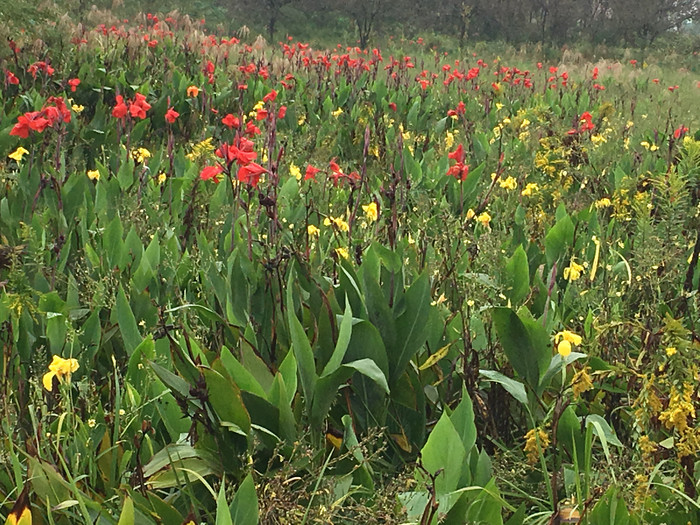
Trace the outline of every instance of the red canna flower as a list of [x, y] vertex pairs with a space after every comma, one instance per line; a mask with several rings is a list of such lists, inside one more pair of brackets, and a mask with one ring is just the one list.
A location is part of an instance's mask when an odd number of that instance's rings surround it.
[[217, 183], [219, 182], [218, 176], [222, 171], [221, 166], [218, 165], [214, 166], [208, 166], [202, 169], [200, 173], [200, 179], [205, 181], [212, 179]]
[[165, 120], [172, 125], [179, 116], [179, 113], [175, 111], [171, 106], [167, 111], [165, 115]]
[[146, 101], [146, 97], [140, 93], [136, 93], [134, 100], [130, 103], [129, 108], [129, 112], [133, 118], [146, 119], [146, 113], [152, 106]]
[[116, 103], [112, 111], [112, 116], [119, 119], [123, 119], [128, 113], [128, 109], [126, 104], [123, 99], [123, 96], [117, 94], [116, 99]]
[[222, 123], [230, 129], [234, 128], [238, 128], [240, 126], [240, 122], [238, 118], [233, 115], [234, 114], [229, 113], [222, 119]]
[[460, 101], [455, 109], [448, 110], [447, 115], [448, 116], [453, 116], [464, 115], [466, 110], [465, 105], [463, 101]]
[[35, 111], [33, 112], [28, 112], [18, 117], [18, 121], [10, 132], [10, 135], [18, 136], [21, 138], [28, 138], [30, 130], [33, 130], [42, 133], [46, 127], [50, 125], [50, 121], [43, 116], [43, 111]]
[[249, 136], [253, 136], [261, 133], [260, 129], [256, 126], [255, 125], [252, 120], [249, 120], [246, 125], [245, 133]]
[[7, 83], [13, 85], [17, 85], [19, 84], [19, 80], [11, 71], [7, 70], [5, 71], [6, 81]]
[[394, 102], [390, 102], [388, 105], [394, 112], [397, 111], [397, 106]]
[[287, 107], [283, 105], [284, 106], [280, 106], [277, 117], [279, 119], [283, 119], [286, 115]]
[[265, 109], [261, 109], [257, 111], [256, 118], [258, 121], [267, 119], [268, 115], [268, 111]]
[[459, 144], [455, 151], [448, 153], [448, 158], [456, 161], [456, 163], [448, 169], [446, 175], [455, 177], [457, 179], [462, 181], [466, 180], [469, 172], [470, 166], [464, 164], [465, 158], [465, 152], [462, 144]]
[[308, 164], [306, 169], [305, 174], [304, 180], [308, 180], [310, 179], [316, 181], [316, 174], [321, 170], [312, 166], [312, 165]]
[[75, 92], [77, 88], [77, 86], [81, 83], [80, 79], [76, 78], [74, 78], [69, 80], [68, 79], [68, 84], [71, 88], [71, 92]]
[[690, 129], [685, 126], [681, 126], [674, 130], [673, 136], [675, 140], [682, 138], [689, 130]]
[[248, 164], [239, 168], [237, 175], [238, 180], [242, 182], [250, 185], [256, 187], [259, 182], [261, 175], [267, 171], [265, 168], [256, 163], [252, 162]]
[[270, 92], [263, 97], [263, 101], [266, 102], [274, 101], [276, 99], [277, 93], [275, 90], [271, 90]]

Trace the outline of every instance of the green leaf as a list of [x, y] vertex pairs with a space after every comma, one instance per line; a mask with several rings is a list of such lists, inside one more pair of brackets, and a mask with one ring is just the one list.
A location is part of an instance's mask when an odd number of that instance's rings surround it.
[[217, 495], [216, 518], [215, 525], [233, 525], [233, 522], [231, 514], [225, 495], [225, 483], [222, 483], [220, 489], [218, 496]]
[[337, 370], [341, 365], [349, 344], [352, 332], [352, 321], [353, 323], [352, 312], [350, 302], [346, 299], [345, 312], [340, 327], [338, 338], [334, 351], [320, 376], [323, 377], [329, 375]]
[[428, 335], [427, 323], [431, 301], [430, 294], [430, 285], [427, 272], [424, 272], [410, 287], [405, 293], [404, 300], [405, 311], [396, 319], [396, 333], [401, 335], [393, 347], [387, 348], [390, 370], [390, 381], [393, 385], [402, 374], [409, 362], [424, 344]]
[[535, 345], [528, 329], [513, 309], [502, 307], [491, 308], [491, 314], [499, 340], [510, 363], [514, 369], [534, 390], [538, 389], [541, 368], [545, 370], [551, 360], [547, 347], [540, 344]]
[[248, 474], [241, 483], [230, 505], [230, 513], [233, 518], [234, 525], [257, 525], [259, 517], [258, 502], [255, 486], [252, 476]]
[[547, 261], [550, 266], [564, 254], [568, 246], [573, 245], [574, 229], [574, 224], [569, 216], [565, 215], [562, 219], [558, 220], [554, 226], [550, 228], [545, 237], [545, 250]]
[[471, 399], [468, 393], [465, 389], [462, 393], [462, 399], [450, 417], [454, 427], [461, 439], [466, 452], [469, 453], [475, 445], [477, 434], [476, 427], [474, 421], [474, 413]]
[[[432, 475], [438, 474], [435, 483], [435, 491], [437, 496], [443, 495], [456, 490], [463, 471], [466, 466], [466, 451], [460, 436], [447, 413], [444, 412], [430, 434], [426, 443], [421, 451], [421, 460], [423, 468]], [[420, 480], [424, 480], [425, 475], [421, 470], [417, 470], [416, 475]]]
[[296, 359], [305, 399], [308, 407], [312, 405], [316, 381], [317, 377], [313, 353], [308, 339], [300, 322], [297, 318], [295, 313], [293, 293], [295, 272], [291, 270], [287, 285], [287, 317], [292, 344], [292, 348]]
[[234, 424], [239, 428], [247, 435], [250, 430], [250, 416], [242, 400], [239, 388], [232, 382], [221, 374], [214, 370], [203, 366], [199, 367], [205, 379], [208, 392], [208, 400], [215, 412], [221, 422], [229, 422]]
[[115, 308], [117, 320], [127, 354], [130, 356], [142, 341], [142, 337], [139, 331], [135, 318], [123, 289], [120, 285], [117, 296]]
[[525, 405], [529, 404], [528, 403], [527, 393], [523, 384], [496, 371], [488, 370], [480, 370], [479, 373], [488, 380], [494, 382], [501, 384], [507, 392], [511, 394], [515, 399]]
[[128, 495], [125, 499], [121, 514], [117, 525], [134, 525], [135, 516], [134, 515], [134, 508], [133, 501]]
[[530, 289], [529, 274], [529, 267], [526, 252], [520, 244], [506, 264], [505, 269], [505, 275], [506, 293], [512, 304], [520, 303], [527, 295]]

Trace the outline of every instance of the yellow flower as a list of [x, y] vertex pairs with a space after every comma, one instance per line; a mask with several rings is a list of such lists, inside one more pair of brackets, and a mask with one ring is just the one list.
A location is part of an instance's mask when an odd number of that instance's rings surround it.
[[574, 281], [579, 279], [584, 268], [583, 266], [575, 262], [575, 258], [572, 258], [569, 266], [564, 269], [563, 275], [565, 280]]
[[557, 343], [557, 352], [563, 357], [567, 357], [571, 353], [572, 349], [572, 345], [580, 345], [582, 341], [582, 337], [568, 330], [564, 330], [556, 334], [554, 338], [555, 343]]
[[486, 212], [483, 212], [475, 219], [479, 222], [485, 227], [488, 227], [491, 220], [491, 216]]
[[333, 218], [335, 217], [326, 217], [323, 222], [324, 226], [329, 226], [333, 225], [341, 231], [346, 232], [349, 230], [349, 226], [347, 222], [341, 217]]
[[256, 112], [264, 108], [265, 102], [261, 100], [254, 105], [253, 110]]
[[316, 226], [312, 224], [309, 224], [307, 228], [307, 232], [309, 236], [316, 236], [320, 233], [320, 229]]
[[674, 347], [667, 347], [665, 351], [667, 356], [670, 357], [676, 354], [677, 353], [677, 349]]
[[143, 147], [132, 150], [132, 156], [137, 163], [143, 163], [146, 159], [151, 157], [150, 151]]
[[578, 346], [582, 343], [582, 337], [568, 330], [564, 330], [555, 335], [555, 340], [558, 341], [561, 339]]
[[290, 175], [294, 176], [297, 180], [301, 180], [301, 173], [300, 168], [293, 163], [291, 163], [289, 169]]
[[24, 156], [25, 155], [29, 153], [29, 151], [24, 148], [25, 147], [20, 146], [13, 152], [8, 155], [8, 157], [18, 162], [22, 161], [22, 160]]
[[548, 447], [550, 443], [549, 437], [545, 431], [541, 429], [531, 429], [525, 436], [526, 443], [525, 444], [524, 451], [527, 456], [527, 462], [532, 465], [536, 464], [539, 458], [540, 451], [542, 451]]
[[72, 104], [72, 109], [75, 113], [79, 115], [84, 110], [84, 106], [82, 105], [74, 104], [73, 106]]
[[377, 220], [378, 216], [378, 210], [376, 202], [372, 202], [367, 205], [362, 205], [362, 208], [368, 220], [373, 222]]
[[26, 502], [26, 500], [23, 506], [18, 500], [15, 506], [19, 508], [13, 508], [12, 512], [8, 515], [6, 520], [5, 525], [32, 525], [32, 516], [31, 511]]
[[572, 349], [571, 343], [567, 340], [563, 340], [558, 343], [557, 347], [557, 351], [560, 355], [560, 356], [565, 358], [566, 357], [571, 353]]
[[445, 140], [445, 144], [447, 149], [452, 149], [452, 148], [454, 144], [454, 135], [452, 132], [448, 131], [446, 133]]
[[466, 220], [471, 220], [475, 215], [474, 209], [469, 208], [466, 214]]
[[159, 172], [157, 179], [159, 184], [160, 184], [164, 183], [167, 179], [166, 173], [162, 172], [160, 174]]
[[301, 115], [298, 119], [297, 124], [299, 125], [297, 126], [302, 126], [306, 121], [306, 117], [305, 115]]
[[607, 140], [603, 135], [599, 134], [595, 134], [590, 137], [592, 143], [597, 146], [603, 143], [607, 142]]
[[532, 123], [526, 118], [521, 122], [520, 129], [526, 129]]
[[602, 208], [607, 207], [611, 207], [612, 203], [610, 199], [606, 197], [600, 199], [595, 202], [595, 207], [599, 209]]
[[694, 419], [696, 414], [694, 405], [692, 400], [694, 389], [691, 385], [687, 383], [683, 385], [681, 393], [677, 390], [676, 385], [672, 386], [668, 404], [668, 408], [659, 415], [659, 420], [664, 423], [665, 427], [670, 430], [675, 429], [682, 435], [688, 428], [688, 419]]
[[496, 102], [495, 106], [496, 106], [497, 111], [500, 111], [504, 106], [504, 104], [499, 102]]
[[347, 249], [343, 247], [341, 247], [335, 249], [335, 253], [339, 256], [345, 259], [349, 259], [349, 254]]
[[339, 116], [343, 113], [343, 109], [339, 107], [334, 111], [332, 113], [333, 116], [337, 118]]
[[43, 386], [51, 392], [53, 384], [53, 378], [57, 377], [61, 382], [65, 379], [66, 382], [70, 383], [71, 374], [75, 372], [79, 367], [78, 361], [74, 358], [64, 359], [54, 354], [51, 364], [49, 364], [49, 371], [43, 377]]
[[588, 373], [588, 367], [584, 367], [584, 368], [575, 373], [572, 379], [571, 383], [574, 399], [578, 399], [583, 392], [593, 389], [593, 384], [590, 377]]
[[88, 170], [87, 173], [88, 178], [91, 180], [99, 180], [100, 178], [100, 174], [98, 170]]
[[522, 196], [530, 196], [537, 192], [539, 189], [538, 185], [535, 183], [528, 183], [521, 193]]
[[505, 179], [501, 179], [499, 182], [500, 187], [503, 188], [510, 190], [515, 190], [517, 187], [517, 181], [514, 177], [510, 176], [509, 176]]

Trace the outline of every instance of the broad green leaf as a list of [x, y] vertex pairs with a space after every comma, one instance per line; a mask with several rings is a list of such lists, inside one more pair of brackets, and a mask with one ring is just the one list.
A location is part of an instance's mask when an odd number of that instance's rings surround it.
[[131, 497], [127, 496], [124, 501], [121, 514], [117, 525], [134, 525], [135, 516], [134, 515], [134, 508], [133, 501]]
[[216, 510], [216, 518], [215, 525], [233, 525], [233, 522], [230, 509], [225, 496], [225, 483], [221, 483], [220, 490], [217, 497]]
[[505, 265], [505, 283], [507, 288], [506, 293], [512, 304], [518, 304], [526, 297], [530, 289], [529, 276], [529, 269], [527, 256], [521, 244], [519, 245], [512, 256]]
[[253, 479], [249, 473], [241, 483], [230, 505], [230, 513], [233, 518], [233, 524], [238, 525], [257, 525], [259, 517], [258, 514], [258, 500]]
[[130, 356], [134, 350], [138, 347], [142, 340], [135, 318], [123, 289], [120, 285], [117, 295], [115, 308], [117, 320], [127, 354]]
[[308, 407], [312, 406], [315, 387], [317, 379], [314, 357], [309, 341], [300, 322], [297, 318], [295, 313], [293, 292], [295, 274], [293, 270], [290, 274], [287, 285], [287, 318], [292, 345], [296, 360], [300, 376], [305, 399]]
[[403, 300], [405, 308], [403, 312], [396, 320], [396, 326], [397, 340], [394, 347], [387, 349], [390, 371], [390, 381], [393, 385], [403, 372], [410, 361], [424, 344], [428, 336], [427, 324], [431, 302], [430, 293], [430, 285], [427, 272], [424, 272], [410, 287], [405, 293]]
[[494, 382], [501, 384], [507, 392], [511, 394], [516, 400], [525, 405], [529, 404], [528, 403], [527, 393], [523, 384], [496, 371], [488, 370], [480, 370], [479, 373], [488, 380]]
[[[460, 436], [447, 413], [444, 412], [430, 434], [426, 443], [421, 451], [421, 462], [424, 469], [432, 475], [436, 474], [435, 489], [437, 496], [444, 495], [457, 489], [459, 481], [466, 466], [466, 458], [467, 454]], [[419, 479], [424, 480], [425, 476], [421, 470], [417, 470], [416, 475]]]
[[352, 332], [352, 321], [353, 323], [352, 312], [350, 302], [346, 299], [345, 311], [340, 326], [337, 342], [333, 353], [320, 376], [323, 377], [329, 375], [338, 369], [341, 365], [349, 344]]
[[550, 228], [545, 237], [545, 250], [547, 261], [550, 266], [559, 259], [565, 252], [568, 246], [573, 245], [574, 229], [574, 224], [569, 216], [565, 215], [562, 219], [558, 220], [555, 225]]
[[547, 347], [533, 344], [529, 331], [513, 309], [502, 307], [497, 307], [490, 310], [499, 340], [508, 359], [513, 368], [533, 389], [537, 390], [539, 383], [541, 367], [545, 370], [550, 360]]

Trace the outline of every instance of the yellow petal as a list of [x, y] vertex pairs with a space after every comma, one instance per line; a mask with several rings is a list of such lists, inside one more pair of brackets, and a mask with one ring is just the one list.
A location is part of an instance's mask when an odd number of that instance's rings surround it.
[[44, 388], [49, 391], [52, 391], [53, 382], [53, 378], [54, 378], [56, 374], [54, 371], [50, 371], [45, 374], [44, 375], [42, 380]]
[[560, 341], [557, 347], [557, 350], [559, 354], [563, 357], [567, 357], [571, 352], [572, 348], [571, 347], [571, 343], [568, 341], [564, 339], [564, 340]]

